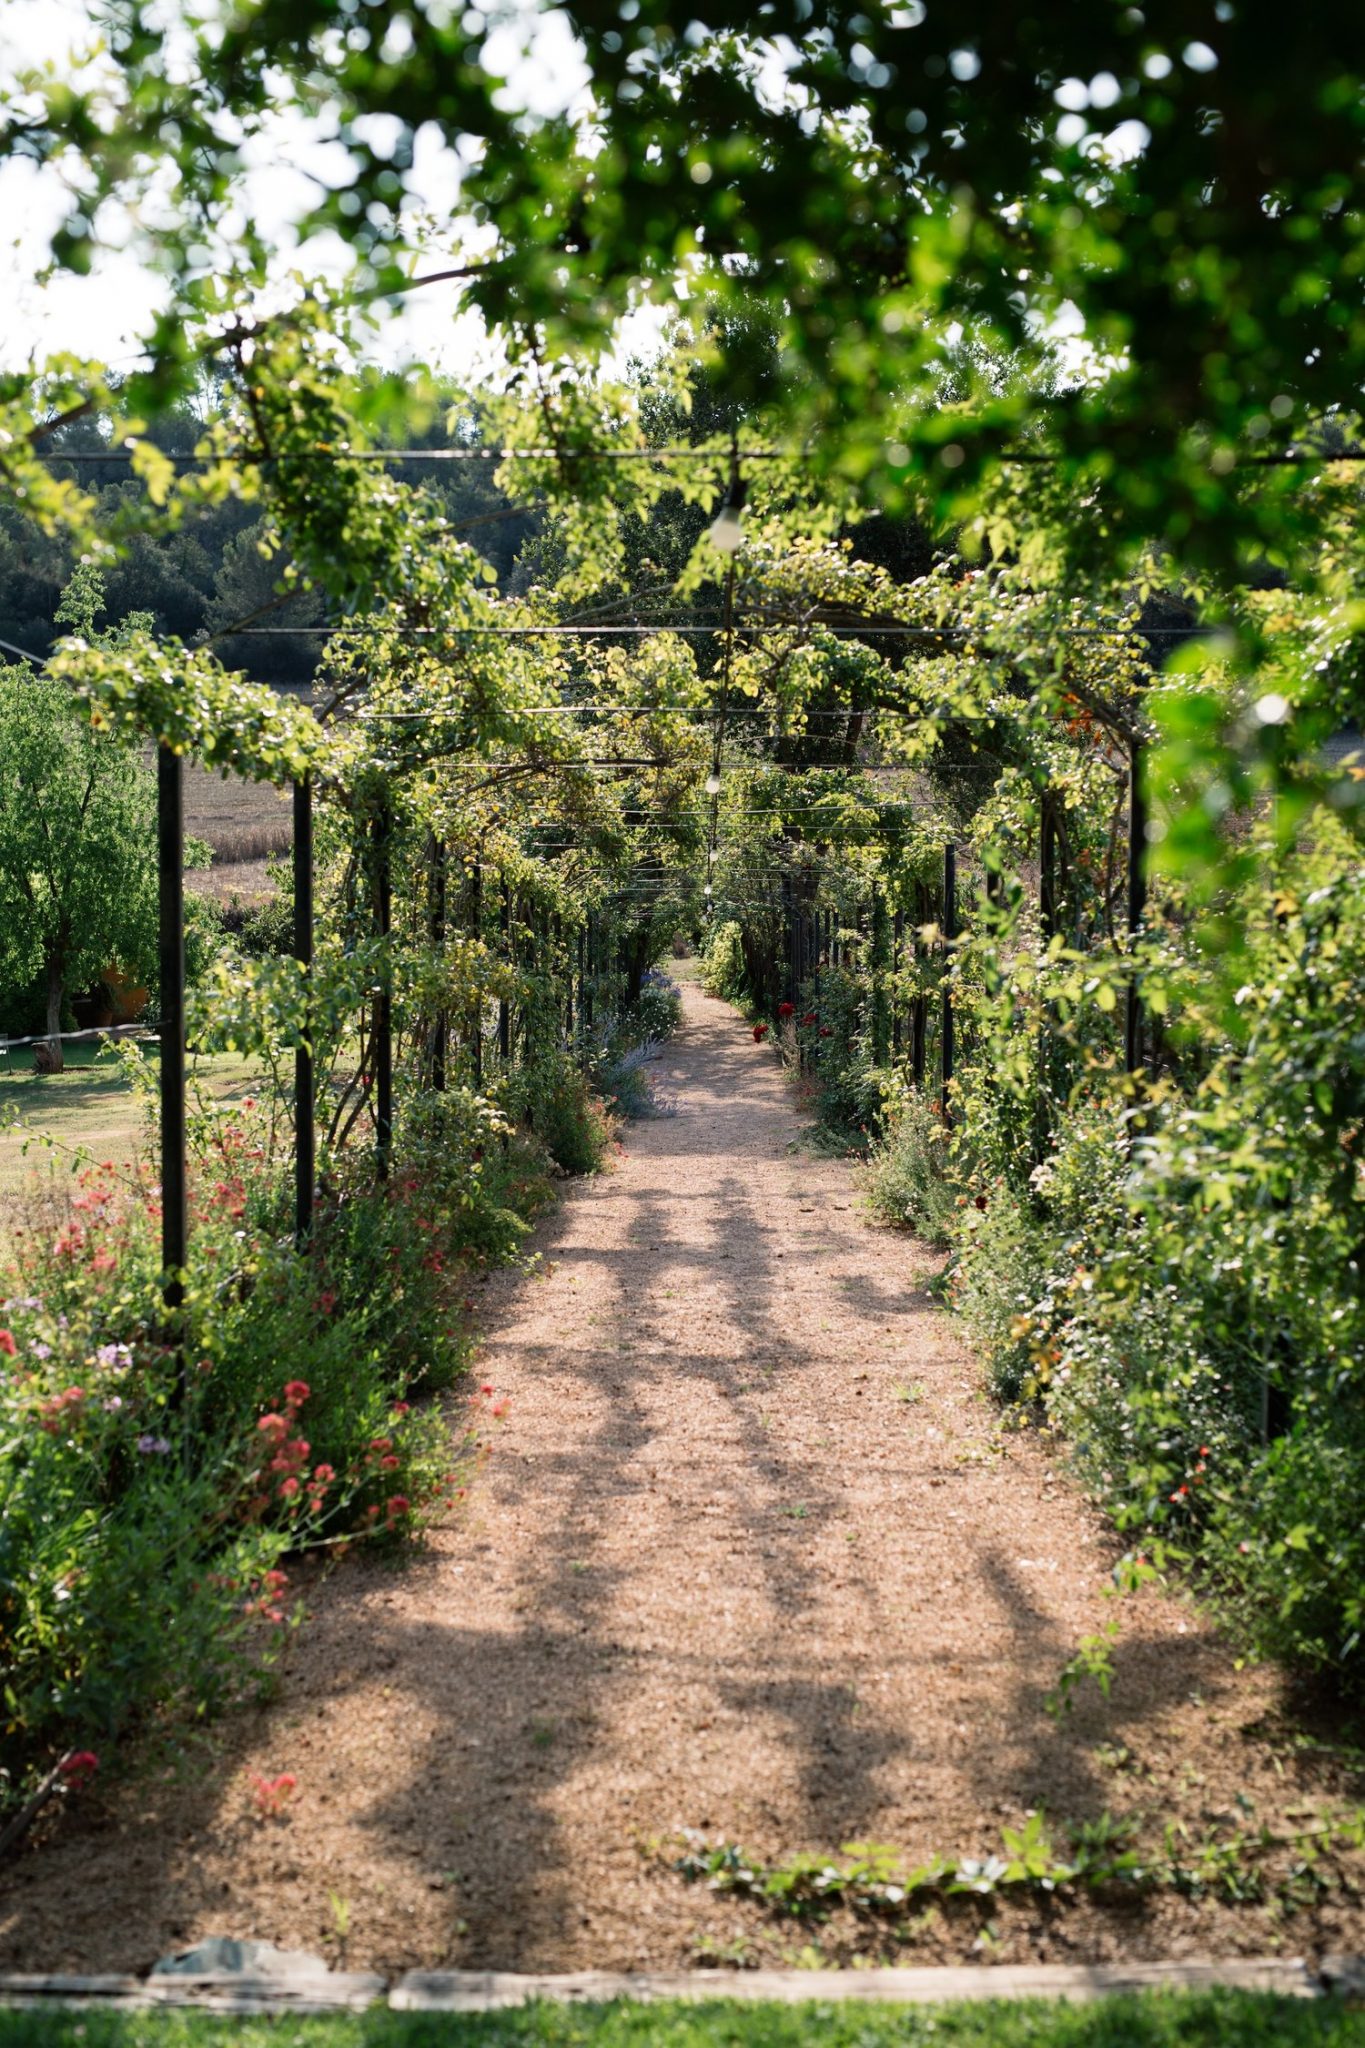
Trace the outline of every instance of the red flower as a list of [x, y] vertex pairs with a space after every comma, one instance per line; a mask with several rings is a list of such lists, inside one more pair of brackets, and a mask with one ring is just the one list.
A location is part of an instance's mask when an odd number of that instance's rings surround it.
[[768, 1026], [763, 1023], [754, 1024], [752, 1035], [755, 1042], [760, 1043], [765, 1039], [768, 1031]]
[[394, 1495], [386, 1502], [386, 1510], [388, 1518], [391, 1522], [404, 1516], [410, 1512], [410, 1504], [407, 1497], [400, 1495]]
[[0, 1329], [0, 1351], [11, 1357], [15, 1356], [17, 1352], [17, 1344], [11, 1332], [7, 1329]]
[[795, 1004], [787, 1001], [779, 1004], [777, 1014], [780, 1020], [786, 1020], [795, 1014]]
[[315, 1468], [313, 1478], [321, 1486], [325, 1486], [333, 1482], [336, 1477], [335, 1469], [329, 1464], [321, 1464]]
[[828, 1038], [833, 1034], [830, 1026], [821, 1026], [819, 1032], [820, 1038]]
[[279, 1490], [282, 1497], [291, 1499], [298, 1495], [300, 1488], [300, 1483], [297, 1477], [290, 1476], [282, 1481]]
[[59, 1766], [60, 1775], [70, 1789], [80, 1790], [92, 1780], [99, 1767], [98, 1755], [89, 1751], [80, 1751], [72, 1753], [63, 1759]]
[[310, 1389], [307, 1384], [299, 1380], [294, 1380], [286, 1384], [284, 1391], [285, 1401], [290, 1406], [297, 1407], [307, 1401], [310, 1396]]
[[818, 1013], [813, 1011], [807, 1013], [801, 1020], [802, 1027], [810, 1027], [818, 1024]]

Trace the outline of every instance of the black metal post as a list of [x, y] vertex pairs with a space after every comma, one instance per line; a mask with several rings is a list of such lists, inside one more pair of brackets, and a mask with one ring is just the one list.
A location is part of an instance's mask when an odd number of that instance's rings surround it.
[[[899, 975], [903, 961], [904, 943], [904, 911], [898, 908], [894, 914], [892, 940], [892, 972], [894, 977]], [[899, 992], [893, 988], [892, 1009], [892, 1039], [893, 1053], [899, 1055], [902, 1048], [902, 1015], [897, 997]]]
[[[469, 1023], [473, 1077], [475, 1089], [481, 1089], [483, 1078], [483, 998], [481, 988], [475, 999]], [[476, 943], [482, 938], [482, 863], [475, 862], [471, 871], [470, 886], [470, 912], [471, 934]]]
[[293, 783], [294, 954], [300, 970], [304, 1004], [301, 1031], [295, 1054], [295, 1243], [300, 1251], [306, 1246], [313, 1226], [316, 1173], [315, 1080], [311, 986], [314, 940], [314, 833], [311, 777], [303, 776]]
[[1049, 941], [1057, 929], [1056, 863], [1056, 822], [1054, 801], [1051, 791], [1045, 790], [1041, 802], [1040, 831], [1040, 922], [1044, 941]]
[[[1135, 736], [1129, 743], [1129, 824], [1128, 929], [1130, 946], [1135, 946], [1145, 915], [1147, 895], [1146, 882], [1146, 850], [1147, 810], [1143, 777], [1143, 753], [1141, 741]], [[1125, 1025], [1125, 1059], [1127, 1071], [1132, 1075], [1144, 1066], [1144, 1020], [1136, 963], [1130, 966], [1127, 990]]]
[[163, 744], [158, 747], [158, 892], [159, 918], [161, 1172], [163, 1296], [172, 1341], [176, 1341], [184, 1299], [183, 1276], [188, 1254], [184, 925], [183, 880], [183, 777], [181, 756]]
[[951, 1121], [949, 1090], [954, 1068], [954, 1019], [952, 1003], [952, 944], [957, 936], [956, 873], [956, 848], [951, 842], [944, 847], [944, 899], [943, 932], [945, 963], [942, 991], [941, 1036], [941, 1092], [942, 1112], [945, 1123]]
[[392, 981], [389, 942], [391, 935], [391, 821], [387, 808], [372, 822], [376, 931], [381, 943], [380, 969], [374, 1004], [375, 1076], [376, 1178], [382, 1182], [388, 1179], [392, 1139], [393, 1094]]
[[580, 1013], [585, 1030], [591, 1031], [594, 1019], [593, 984], [593, 924], [591, 911], [588, 911], [580, 937]]
[[[433, 836], [429, 877], [429, 935], [433, 947], [442, 957], [443, 971], [446, 933], [447, 887], [447, 850], [445, 840]], [[431, 1058], [431, 1085], [434, 1092], [444, 1092], [447, 1084], [447, 1046], [448, 1020], [443, 1001], [434, 1016]]]
[[[511, 1045], [511, 1011], [509, 998], [505, 995], [499, 999], [498, 1025], [499, 1055], [504, 1071], [510, 1063]], [[504, 877], [502, 893], [501, 926], [503, 959], [506, 966], [511, 967], [511, 942], [512, 896], [510, 883]]]
[[[920, 988], [913, 999], [911, 1014], [911, 1053], [912, 1077], [917, 1088], [923, 1089], [926, 1074], [928, 1005], [925, 993]], [[912, 954], [917, 967], [922, 959], [922, 943], [919, 933], [920, 926], [924, 921], [925, 906], [923, 888], [916, 884], [916, 923], [912, 938]]]

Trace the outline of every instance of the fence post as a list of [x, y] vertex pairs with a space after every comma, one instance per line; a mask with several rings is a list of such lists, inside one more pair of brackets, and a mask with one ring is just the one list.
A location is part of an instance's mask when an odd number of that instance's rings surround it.
[[386, 802], [373, 824], [376, 926], [383, 947], [375, 1004], [376, 1177], [382, 1182], [388, 1179], [392, 1136], [393, 1106], [392, 981], [389, 942], [391, 935], [391, 816]]
[[942, 1112], [945, 1123], [951, 1123], [949, 1088], [954, 1069], [954, 1021], [952, 1003], [952, 943], [957, 937], [956, 876], [956, 848], [951, 842], [944, 846], [944, 903], [943, 932], [945, 955], [945, 968], [942, 989], [941, 1041], [941, 1092]]
[[315, 1080], [311, 978], [314, 941], [314, 900], [313, 877], [314, 848], [312, 789], [311, 778], [306, 775], [293, 782], [294, 955], [299, 967], [304, 1004], [300, 1035], [295, 1054], [295, 1242], [299, 1251], [305, 1248], [313, 1226], [316, 1169]]
[[[443, 971], [446, 933], [447, 849], [444, 839], [433, 836], [431, 848], [429, 923], [431, 944], [441, 954]], [[446, 1086], [447, 1015], [443, 1001], [433, 1020], [433, 1037], [431, 1067], [431, 1084], [434, 1092], [443, 1092]]]
[[[1146, 843], [1147, 811], [1143, 775], [1143, 751], [1141, 739], [1134, 735], [1129, 745], [1129, 855], [1127, 928], [1131, 947], [1136, 945], [1146, 911]], [[1144, 1066], [1143, 1011], [1135, 961], [1130, 966], [1127, 988], [1125, 1022], [1125, 1064], [1129, 1074], [1136, 1074]]]
[[904, 911], [898, 908], [894, 914], [892, 933], [892, 966], [893, 984], [892, 1007], [892, 1054], [899, 1055], [902, 1049], [902, 1017], [897, 996], [898, 992], [894, 986], [894, 979], [900, 972], [904, 949]]
[[[183, 764], [180, 756], [165, 744], [158, 745], [158, 926], [161, 1019], [160, 1041], [161, 1178], [163, 1298], [171, 1329], [178, 1342], [180, 1314], [184, 1300], [183, 1275], [188, 1253], [184, 921], [183, 884]], [[183, 1392], [185, 1362], [180, 1358], [181, 1387]]]

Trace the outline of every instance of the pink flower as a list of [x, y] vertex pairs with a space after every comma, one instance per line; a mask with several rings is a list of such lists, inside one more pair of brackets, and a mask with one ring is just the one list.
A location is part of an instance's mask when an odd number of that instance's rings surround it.
[[297, 1380], [293, 1380], [286, 1384], [284, 1391], [285, 1400], [287, 1405], [294, 1407], [301, 1405], [310, 1398], [310, 1389], [307, 1383]]
[[296, 1497], [300, 1491], [300, 1483], [297, 1478], [291, 1476], [281, 1482], [279, 1490], [282, 1497], [289, 1499]]
[[17, 1343], [9, 1329], [0, 1329], [0, 1351], [13, 1358], [17, 1352]]
[[91, 1781], [99, 1768], [99, 1757], [91, 1751], [79, 1751], [72, 1753], [63, 1759], [59, 1766], [59, 1772], [66, 1785], [73, 1790], [80, 1790]]
[[393, 1495], [386, 1504], [387, 1517], [392, 1522], [410, 1513], [410, 1503], [407, 1497], [400, 1495]]

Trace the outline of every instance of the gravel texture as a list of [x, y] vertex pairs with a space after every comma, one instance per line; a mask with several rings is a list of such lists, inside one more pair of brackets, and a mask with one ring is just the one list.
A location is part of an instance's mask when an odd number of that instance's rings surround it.
[[[897, 1932], [841, 1914], [813, 1930], [685, 1882], [669, 1866], [678, 1830], [696, 1828], [770, 1858], [873, 1839], [911, 1854], [984, 1854], [1038, 1805], [1059, 1821], [1127, 1809], [1201, 1828], [1247, 1815], [1281, 1824], [1349, 1791], [1340, 1761], [1294, 1745], [1278, 1678], [1246, 1669], [1189, 1606], [1149, 1593], [1123, 1603], [1111, 1698], [1088, 1686], [1061, 1723], [1043, 1705], [1076, 1641], [1104, 1625], [1114, 1542], [1065, 1477], [1055, 1443], [1004, 1430], [954, 1325], [927, 1293], [938, 1263], [912, 1241], [869, 1224], [849, 1164], [808, 1151], [780, 1064], [731, 1010], [686, 984], [686, 1027], [655, 1069], [678, 1114], [630, 1128], [615, 1172], [574, 1186], [540, 1232], [533, 1270], [494, 1274], [481, 1289], [481, 1373], [510, 1404], [463, 1510], [403, 1569], [358, 1557], [319, 1584], [275, 1701], [183, 1754], [179, 1767], [90, 1799], [0, 1877], [0, 1968], [132, 1968], [212, 1932], [319, 1948], [357, 1968], [646, 1969], [719, 1961], [1089, 1961], [1365, 1947], [1360, 1904], [1337, 1894], [1290, 1916], [1181, 1897], [970, 1901], [931, 1909]], [[287, 1771], [300, 1781], [289, 1817], [262, 1823], [248, 1798], [248, 1774]]]

